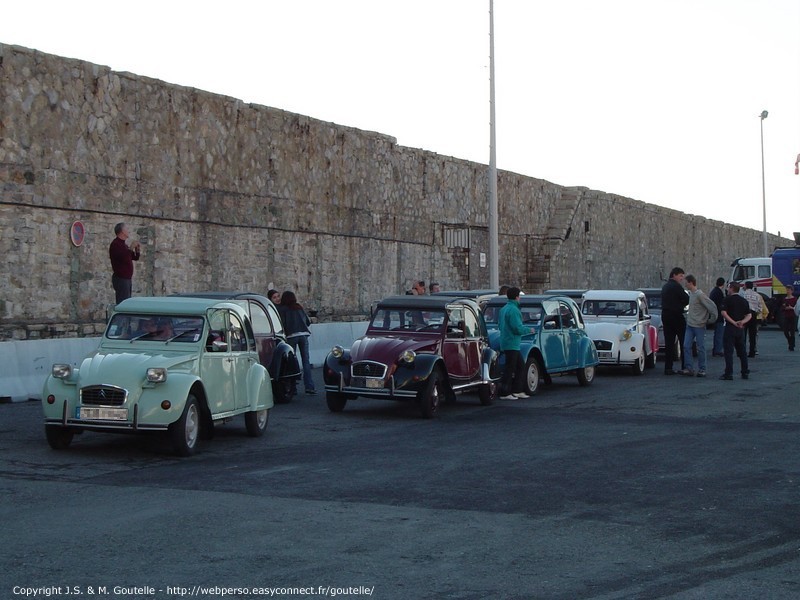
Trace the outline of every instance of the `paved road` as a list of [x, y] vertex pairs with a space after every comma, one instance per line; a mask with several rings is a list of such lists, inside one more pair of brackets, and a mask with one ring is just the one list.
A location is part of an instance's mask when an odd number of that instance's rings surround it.
[[[664, 377], [661, 363], [641, 377], [613, 370], [601, 373], [590, 388], [580, 388], [573, 377], [560, 378], [534, 398], [481, 407], [476, 397], [464, 396], [434, 421], [422, 420], [412, 405], [367, 400], [352, 402], [342, 414], [329, 414], [321, 394], [273, 409], [268, 434], [258, 441], [245, 436], [243, 420], [228, 424], [192, 459], [176, 459], [161, 439], [85, 433], [65, 452], [50, 451], [45, 442], [38, 403], [0, 405], [0, 518], [4, 541], [0, 567], [0, 598], [11, 598], [23, 588], [61, 587], [49, 597], [66, 598], [68, 590], [114, 598], [172, 598], [185, 586], [198, 597], [222, 598], [223, 586], [249, 588], [227, 597], [268, 597], [263, 589], [332, 586], [352, 598], [367, 590], [376, 598], [541, 598], [570, 600], [584, 598], [797, 598], [800, 594], [800, 398], [800, 353], [788, 353], [779, 331], [762, 331], [760, 356], [753, 360], [751, 380], [719, 381], [721, 358], [710, 359], [709, 378]], [[207, 594], [193, 586], [220, 586]]]

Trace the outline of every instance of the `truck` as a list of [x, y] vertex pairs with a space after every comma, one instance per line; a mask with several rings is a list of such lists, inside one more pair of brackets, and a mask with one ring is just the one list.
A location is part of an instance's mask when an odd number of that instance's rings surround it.
[[794, 233], [796, 245], [792, 247], [777, 247], [769, 257], [736, 258], [731, 264], [732, 269], [730, 281], [736, 281], [743, 285], [748, 281], [752, 281], [756, 290], [765, 298], [766, 303], [770, 310], [769, 322], [775, 321], [780, 303], [786, 294], [786, 287], [791, 286], [796, 290], [800, 289], [800, 233]]

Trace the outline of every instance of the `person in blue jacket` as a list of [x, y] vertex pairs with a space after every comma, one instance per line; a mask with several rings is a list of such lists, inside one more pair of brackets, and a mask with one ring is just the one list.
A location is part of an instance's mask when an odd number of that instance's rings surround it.
[[531, 332], [529, 328], [524, 327], [519, 304], [520, 289], [516, 287], [510, 287], [506, 293], [509, 302], [501, 309], [498, 318], [498, 324], [500, 332], [500, 350], [505, 354], [505, 367], [501, 383], [501, 399], [520, 399], [529, 397], [523, 390], [524, 379], [523, 366], [520, 353], [520, 345], [522, 336]]

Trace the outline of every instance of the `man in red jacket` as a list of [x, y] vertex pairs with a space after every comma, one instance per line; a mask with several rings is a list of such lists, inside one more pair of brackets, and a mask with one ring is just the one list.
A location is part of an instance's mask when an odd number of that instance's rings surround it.
[[140, 243], [136, 240], [129, 247], [126, 242], [129, 236], [127, 225], [119, 222], [114, 229], [116, 237], [110, 245], [109, 254], [112, 267], [112, 285], [115, 291], [117, 304], [132, 296], [132, 278], [134, 270], [133, 261], [138, 261], [140, 257]]

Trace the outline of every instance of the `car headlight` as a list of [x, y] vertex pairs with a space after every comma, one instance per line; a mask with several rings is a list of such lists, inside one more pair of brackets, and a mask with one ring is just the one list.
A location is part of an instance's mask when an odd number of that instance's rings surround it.
[[71, 365], [67, 364], [53, 364], [51, 373], [54, 378], [63, 379], [69, 378], [72, 373], [72, 369]]
[[338, 345], [335, 345], [331, 350], [331, 355], [335, 358], [341, 358], [344, 354], [344, 348]]
[[400, 359], [404, 362], [409, 363], [413, 363], [416, 357], [416, 353], [412, 350], [408, 349], [403, 351], [400, 356]]
[[146, 374], [146, 378], [148, 382], [153, 383], [160, 383], [166, 381], [167, 377], [167, 369], [163, 368], [148, 368]]
[[628, 331], [627, 329], [620, 333], [620, 339], [621, 341], [625, 341], [629, 340], [632, 336], [632, 334], [629, 329]]

